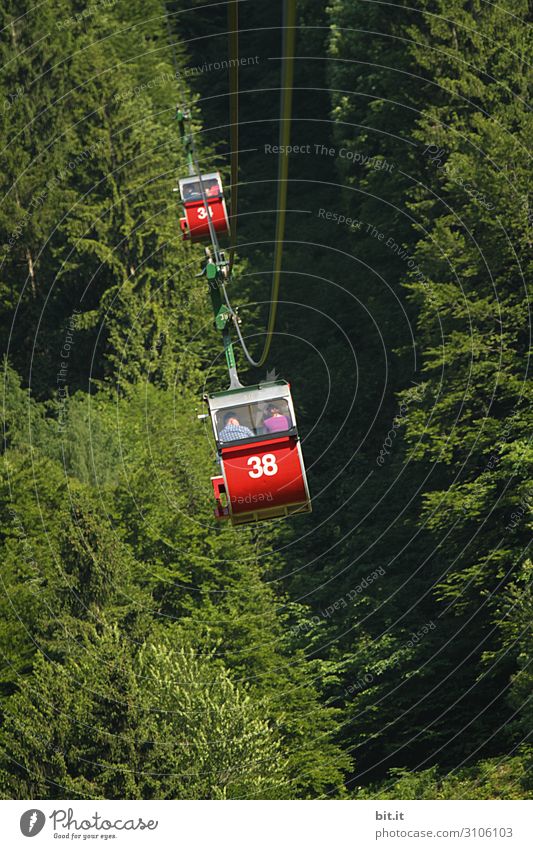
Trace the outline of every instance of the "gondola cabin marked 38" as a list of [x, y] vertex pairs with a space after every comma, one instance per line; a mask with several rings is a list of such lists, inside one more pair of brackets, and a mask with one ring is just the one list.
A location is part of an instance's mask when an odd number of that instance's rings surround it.
[[[229, 235], [229, 221], [220, 174], [216, 172], [201, 175], [201, 185], [199, 176], [190, 176], [179, 180], [179, 190], [186, 217], [180, 218], [180, 226], [185, 240], [198, 241], [210, 238], [209, 226], [207, 216], [206, 201], [211, 220], [217, 235]], [[204, 190], [205, 202], [201, 191], [202, 185]]]
[[279, 380], [258, 385], [205, 395], [213, 427], [222, 474], [212, 478], [216, 502], [215, 516], [220, 519], [229, 519], [234, 525], [311, 511], [311, 504], [289, 384], [285, 381]]

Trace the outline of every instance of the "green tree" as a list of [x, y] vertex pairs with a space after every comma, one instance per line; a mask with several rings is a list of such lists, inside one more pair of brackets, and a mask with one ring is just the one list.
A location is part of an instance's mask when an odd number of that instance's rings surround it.
[[34, 675], [6, 705], [2, 734], [1, 777], [3, 798], [63, 798], [69, 796], [88, 798], [177, 798], [181, 799], [280, 798], [291, 792], [285, 774], [285, 759], [279, 737], [262, 715], [261, 706], [231, 682], [222, 665], [210, 657], [198, 655], [187, 642], [180, 641], [176, 628], [163, 641], [150, 642], [137, 649], [122, 638], [116, 627], [109, 626], [99, 635], [89, 635], [63, 665], [38, 655]]

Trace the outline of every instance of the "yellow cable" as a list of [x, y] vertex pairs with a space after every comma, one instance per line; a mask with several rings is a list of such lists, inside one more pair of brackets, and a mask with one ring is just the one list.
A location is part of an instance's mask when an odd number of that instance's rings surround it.
[[278, 169], [277, 216], [275, 235], [275, 250], [270, 309], [267, 330], [267, 336], [262, 354], [258, 362], [258, 368], [264, 364], [268, 356], [270, 350], [276, 319], [284, 244], [288, 179], [289, 156], [286, 152], [290, 142], [290, 135], [293, 83], [294, 73], [294, 58], [296, 23], [296, 0], [285, 0], [284, 9], [283, 36], [283, 46], [280, 130], [280, 149], [285, 152], [280, 154]]
[[233, 267], [237, 235], [238, 189], [238, 151], [239, 139], [238, 116], [238, 88], [239, 84], [238, 65], [239, 52], [238, 37], [238, 0], [229, 0], [228, 8], [229, 52], [230, 56], [229, 71], [230, 138], [231, 190], [230, 225], [231, 245], [229, 255], [229, 274]]
[[[260, 358], [257, 362], [252, 358], [247, 348], [235, 315], [234, 319], [235, 329], [247, 360], [253, 367], [261, 367], [267, 360], [273, 337], [277, 312], [284, 244], [289, 162], [287, 150], [290, 142], [290, 136], [294, 67], [294, 59], [296, 24], [296, 0], [284, 0], [283, 38], [282, 57], [279, 147], [284, 152], [279, 154], [277, 189], [277, 211], [272, 286], [265, 344]], [[231, 212], [232, 222], [236, 222], [237, 207], [238, 156], [238, 74], [231, 74], [231, 65], [236, 67], [238, 63], [238, 32], [237, 2], [228, 3], [228, 23], [230, 47], [230, 56], [234, 61], [230, 63], [230, 96], [232, 195]], [[232, 267], [236, 240], [235, 236], [236, 228], [232, 223], [232, 246], [230, 250], [230, 271]], [[224, 296], [228, 306], [233, 313], [225, 288], [223, 286]]]

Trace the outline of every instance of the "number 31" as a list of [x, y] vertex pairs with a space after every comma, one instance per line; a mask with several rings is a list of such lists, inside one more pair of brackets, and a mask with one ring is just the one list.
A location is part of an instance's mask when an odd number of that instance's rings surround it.
[[[199, 207], [197, 213], [198, 219], [201, 220], [205, 220], [207, 217], [207, 213], [205, 207]], [[213, 216], [213, 211], [210, 206], [209, 208], [208, 206], [209, 212], [209, 214], [212, 219]]]

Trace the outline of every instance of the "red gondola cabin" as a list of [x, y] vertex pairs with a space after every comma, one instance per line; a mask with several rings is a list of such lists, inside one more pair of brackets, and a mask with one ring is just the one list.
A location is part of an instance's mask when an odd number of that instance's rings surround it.
[[[209, 209], [209, 214], [215, 230], [220, 235], [230, 235], [229, 220], [225, 202], [221, 178], [218, 172], [179, 179], [179, 189], [186, 217], [180, 218], [180, 226], [185, 240], [198, 241], [209, 239], [209, 228], [207, 217], [206, 202]], [[204, 190], [205, 202], [202, 195], [200, 179]]]
[[216, 504], [215, 514], [218, 519], [226, 519], [236, 525], [311, 511], [311, 504], [289, 384], [285, 381], [279, 380], [252, 386], [205, 395], [214, 431], [221, 470], [221, 475], [212, 478]]

